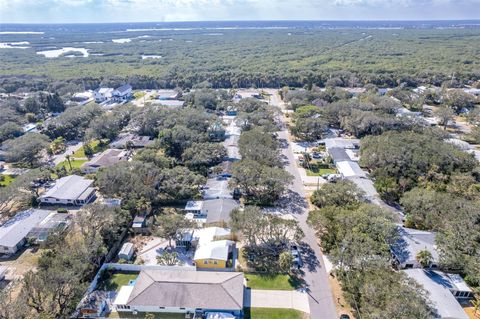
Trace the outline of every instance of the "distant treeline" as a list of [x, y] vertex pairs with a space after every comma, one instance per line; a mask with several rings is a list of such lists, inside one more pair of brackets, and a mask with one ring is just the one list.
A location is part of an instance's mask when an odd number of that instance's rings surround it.
[[427, 84], [441, 86], [445, 84], [449, 87], [459, 87], [473, 83], [480, 80], [480, 76], [473, 74], [457, 74], [453, 81], [451, 76], [438, 74], [427, 77], [400, 76], [385, 74], [356, 74], [348, 72], [318, 73], [303, 72], [298, 74], [274, 75], [269, 76], [250, 74], [243, 74], [239, 75], [229, 74], [216, 75], [210, 74], [199, 74], [195, 76], [188, 76], [178, 73], [163, 77], [141, 76], [98, 78], [74, 78], [60, 81], [48, 78], [29, 76], [16, 77], [16, 76], [0, 78], [0, 93], [7, 93], [37, 91], [60, 91], [64, 93], [72, 93], [84, 90], [93, 90], [99, 87], [116, 87], [126, 83], [132, 84], [133, 89], [173, 89], [179, 87], [183, 89], [188, 89], [207, 86], [213, 88], [263, 88], [302, 87], [310, 88], [314, 86], [323, 87], [362, 87], [368, 84], [373, 84], [379, 87], [393, 88], [402, 84], [406, 87], [415, 87]]

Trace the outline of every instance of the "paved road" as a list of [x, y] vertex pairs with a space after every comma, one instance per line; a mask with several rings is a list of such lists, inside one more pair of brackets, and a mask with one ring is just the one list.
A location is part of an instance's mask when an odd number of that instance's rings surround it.
[[[306, 220], [308, 216], [308, 204], [306, 201], [306, 192], [298, 169], [296, 165], [291, 143], [288, 138], [288, 130], [285, 124], [286, 120], [282, 115], [281, 119], [284, 125], [278, 135], [280, 140], [288, 141], [281, 150], [287, 162], [286, 170], [295, 177], [289, 188], [289, 194], [285, 204], [289, 206], [291, 212], [297, 219], [305, 235], [304, 244], [301, 248], [303, 257], [305, 264], [303, 268], [305, 280], [308, 288], [310, 311], [312, 319], [332, 319], [337, 317], [336, 310], [324, 263], [323, 262], [321, 250], [317, 244], [317, 239], [315, 233], [307, 224]], [[272, 105], [282, 107], [282, 103], [276, 91], [269, 101]]]
[[83, 146], [83, 142], [79, 142], [78, 144], [72, 145], [67, 146], [66, 150], [62, 154], [54, 155], [53, 157], [53, 161], [55, 165], [57, 165], [62, 162], [66, 160], [66, 155], [71, 155], [74, 153]]

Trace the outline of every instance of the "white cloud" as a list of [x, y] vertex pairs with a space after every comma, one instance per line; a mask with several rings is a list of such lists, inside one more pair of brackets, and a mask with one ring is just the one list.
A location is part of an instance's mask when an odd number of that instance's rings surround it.
[[210, 20], [238, 20], [307, 19], [313, 20], [356, 19], [463, 19], [480, 18], [478, 8], [480, 0], [0, 0], [0, 21], [5, 22], [100, 22], [161, 21]]

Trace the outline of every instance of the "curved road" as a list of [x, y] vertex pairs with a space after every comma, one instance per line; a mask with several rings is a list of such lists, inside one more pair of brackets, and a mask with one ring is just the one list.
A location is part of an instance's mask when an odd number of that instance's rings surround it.
[[[281, 129], [278, 133], [279, 139], [287, 142], [284, 146], [282, 150], [286, 164], [285, 169], [295, 178], [289, 188], [290, 193], [286, 201], [287, 210], [291, 211], [297, 219], [305, 235], [304, 242], [301, 248], [304, 263], [303, 272], [309, 295], [310, 315], [311, 319], [330, 319], [337, 318], [336, 310], [328, 278], [329, 275], [326, 273], [321, 251], [317, 243], [317, 239], [314, 230], [308, 226], [306, 221], [308, 216], [308, 204], [306, 200], [306, 192], [298, 169], [296, 165], [293, 150], [288, 135], [288, 129], [286, 125], [286, 118], [282, 115], [280, 118], [283, 124]], [[268, 90], [272, 95], [270, 100], [270, 104], [281, 108], [285, 107], [276, 90]]]

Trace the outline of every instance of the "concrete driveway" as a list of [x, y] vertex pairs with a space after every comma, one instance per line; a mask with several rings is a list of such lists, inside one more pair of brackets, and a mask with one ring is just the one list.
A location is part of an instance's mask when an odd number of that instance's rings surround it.
[[310, 310], [308, 296], [306, 293], [295, 291], [269, 290], [257, 290], [245, 289], [244, 298], [244, 307], [265, 308], [272, 308], [295, 309], [309, 314]]

